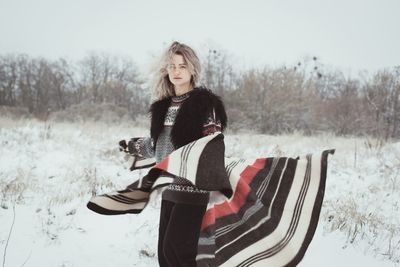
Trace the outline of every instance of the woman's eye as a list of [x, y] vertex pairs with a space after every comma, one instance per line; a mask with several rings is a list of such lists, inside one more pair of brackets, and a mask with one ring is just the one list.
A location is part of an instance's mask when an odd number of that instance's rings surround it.
[[170, 71], [176, 70], [178, 68], [181, 70], [186, 70], [187, 68], [187, 66], [185, 65], [179, 65], [177, 68], [175, 65], [171, 64], [172, 65], [167, 65], [167, 70]]

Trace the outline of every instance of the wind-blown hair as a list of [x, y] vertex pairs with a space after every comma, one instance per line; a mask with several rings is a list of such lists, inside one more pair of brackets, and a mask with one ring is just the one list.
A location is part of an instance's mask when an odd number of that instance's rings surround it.
[[184, 61], [187, 65], [188, 69], [191, 74], [191, 86], [196, 87], [200, 79], [201, 67], [200, 61], [194, 50], [185, 44], [175, 41], [165, 50], [156, 66], [153, 71], [153, 77], [152, 86], [153, 93], [158, 100], [171, 96], [175, 96], [174, 85], [170, 81], [168, 75], [167, 69], [167, 65], [171, 62], [173, 55], [179, 55], [183, 56]]

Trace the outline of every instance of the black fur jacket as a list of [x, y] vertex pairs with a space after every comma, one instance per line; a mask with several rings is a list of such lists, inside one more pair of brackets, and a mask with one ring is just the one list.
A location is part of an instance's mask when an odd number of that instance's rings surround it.
[[[203, 87], [197, 87], [190, 93], [190, 97], [183, 102], [176, 117], [174, 125], [171, 131], [171, 140], [175, 148], [176, 149], [202, 137], [203, 137], [203, 125], [212, 113], [214, 108], [215, 112], [216, 120], [221, 122], [222, 131], [226, 128], [227, 122], [227, 117], [223, 103], [220, 97], [214, 94], [210, 90]], [[160, 134], [164, 126], [164, 121], [166, 114], [171, 102], [171, 97], [167, 97], [153, 103], [150, 108], [151, 122], [151, 126], [150, 133], [155, 145]]]

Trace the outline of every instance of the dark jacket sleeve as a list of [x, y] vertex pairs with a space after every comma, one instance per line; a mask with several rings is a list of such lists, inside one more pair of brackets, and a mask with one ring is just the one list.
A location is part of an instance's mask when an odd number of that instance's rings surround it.
[[227, 126], [228, 121], [227, 116], [225, 109], [224, 104], [222, 100], [219, 96], [215, 95], [213, 95], [213, 107], [215, 111], [216, 121], [219, 121], [221, 124], [221, 131], [224, 131]]

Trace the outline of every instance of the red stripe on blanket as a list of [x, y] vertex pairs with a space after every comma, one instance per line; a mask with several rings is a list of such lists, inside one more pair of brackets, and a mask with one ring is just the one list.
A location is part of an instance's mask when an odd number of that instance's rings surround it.
[[161, 170], [167, 171], [168, 167], [169, 157], [164, 158], [161, 162], [160, 162], [154, 166], [154, 168], [163, 169]]
[[258, 158], [251, 166], [261, 170], [262, 169], [264, 168], [267, 160], [267, 158]]
[[213, 207], [208, 209], [205, 214], [203, 218], [201, 229], [202, 230], [215, 223], [216, 219], [230, 214], [237, 213], [240, 209], [245, 203], [248, 195], [251, 189], [249, 185], [259, 171], [265, 166], [267, 158], [261, 158], [263, 159], [258, 159], [251, 165], [249, 165], [244, 169], [240, 175], [240, 178], [237, 184], [233, 197], [229, 200], [225, 201], [221, 204], [217, 204]]

